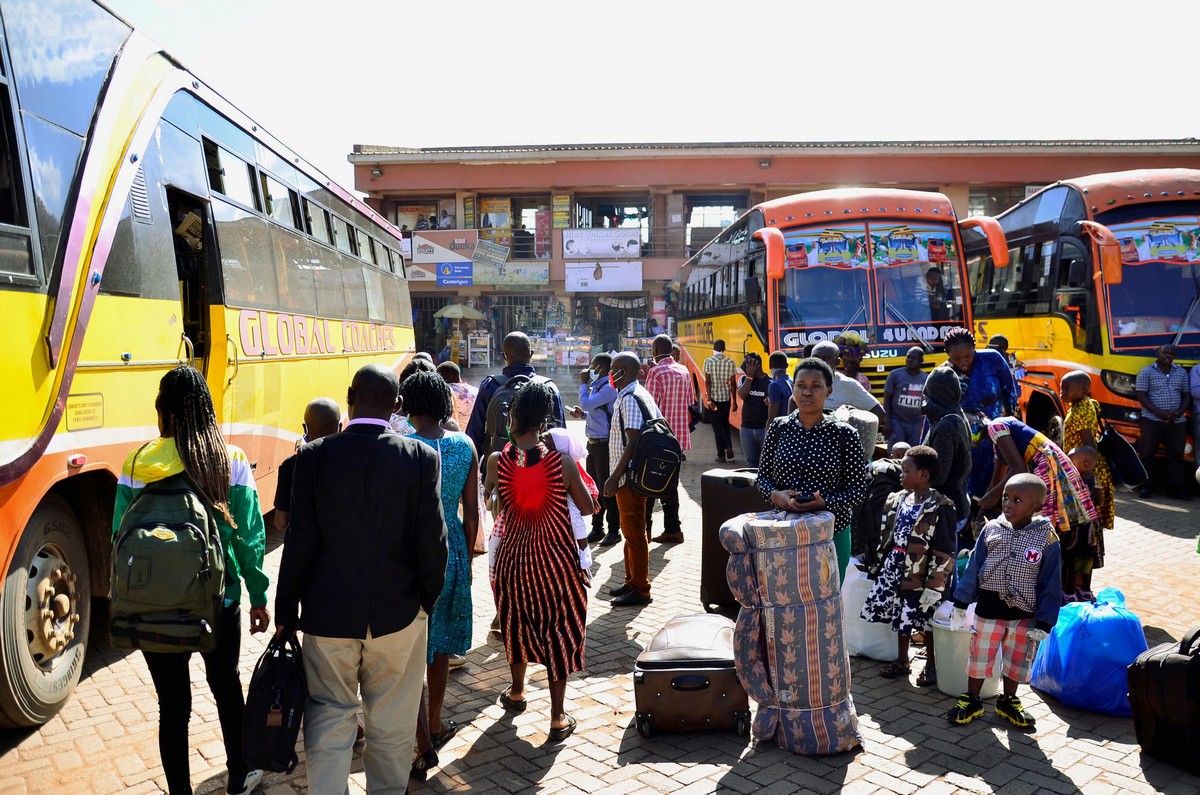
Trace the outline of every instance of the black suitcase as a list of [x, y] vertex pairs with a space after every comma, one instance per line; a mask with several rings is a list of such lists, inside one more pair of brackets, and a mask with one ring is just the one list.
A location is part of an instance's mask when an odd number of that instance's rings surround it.
[[760, 494], [755, 485], [757, 469], [744, 468], [740, 469], [710, 469], [701, 476], [701, 496], [702, 518], [700, 598], [704, 609], [710, 612], [723, 610], [736, 611], [739, 605], [729, 589], [726, 572], [729, 555], [720, 542], [719, 533], [721, 526], [730, 519], [742, 513], [771, 510], [771, 505]]
[[644, 737], [651, 737], [657, 730], [674, 731], [731, 729], [741, 736], [748, 736], [750, 725], [749, 698], [736, 673], [734, 659], [734, 621], [719, 615], [698, 614], [675, 617], [658, 632], [637, 659], [634, 666], [635, 726]]
[[308, 693], [300, 646], [292, 632], [281, 637], [272, 639], [256, 665], [247, 691], [243, 724], [243, 748], [247, 764], [253, 769], [291, 773], [298, 764], [296, 745], [302, 722]]
[[1179, 644], [1165, 643], [1141, 653], [1127, 669], [1129, 703], [1132, 707], [1136, 737], [1143, 751], [1151, 756], [1200, 774], [1200, 626], [1191, 628]]

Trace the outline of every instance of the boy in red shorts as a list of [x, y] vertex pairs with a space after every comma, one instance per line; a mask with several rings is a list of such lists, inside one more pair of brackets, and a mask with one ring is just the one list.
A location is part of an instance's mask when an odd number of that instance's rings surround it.
[[1025, 473], [1012, 476], [1003, 488], [1002, 517], [988, 522], [980, 533], [968, 566], [955, 591], [952, 628], [965, 626], [965, 607], [976, 601], [975, 623], [972, 629], [967, 670], [968, 689], [946, 715], [950, 723], [964, 725], [983, 715], [984, 708], [979, 696], [984, 680], [993, 674], [997, 656], [1002, 656], [1003, 693], [997, 698], [995, 713], [1022, 729], [1033, 729], [1036, 720], [1026, 712], [1016, 693], [1019, 684], [1028, 683], [1036, 648], [1056, 623], [1062, 601], [1060, 543], [1049, 520], [1035, 515], [1046, 497], [1046, 488], [1039, 476]]

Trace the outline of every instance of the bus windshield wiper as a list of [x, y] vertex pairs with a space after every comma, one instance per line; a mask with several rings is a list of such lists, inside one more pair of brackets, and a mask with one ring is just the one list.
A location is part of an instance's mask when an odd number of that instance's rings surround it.
[[884, 313], [889, 312], [900, 320], [909, 331], [912, 339], [921, 345], [924, 350], [929, 353], [933, 353], [934, 349], [927, 341], [920, 337], [916, 328], [894, 305], [887, 304], [886, 299], [882, 299]]
[[841, 331], [842, 335], [847, 332], [861, 314], [865, 320], [866, 310], [866, 299], [862, 292], [862, 286], [859, 285], [858, 290], [861, 301], [860, 305], [854, 314]]

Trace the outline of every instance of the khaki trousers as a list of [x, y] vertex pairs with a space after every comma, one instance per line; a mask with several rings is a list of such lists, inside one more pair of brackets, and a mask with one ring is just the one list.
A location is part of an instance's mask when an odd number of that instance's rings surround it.
[[365, 747], [362, 756], [368, 794], [399, 795], [406, 792], [413, 754], [417, 718], [425, 669], [428, 618], [422, 609], [410, 625], [402, 630], [380, 637], [361, 639], [329, 638], [305, 634], [303, 638], [304, 663], [309, 692], [304, 723], [304, 739], [309, 792], [324, 795], [347, 792], [356, 732], [360, 690], [366, 725]]

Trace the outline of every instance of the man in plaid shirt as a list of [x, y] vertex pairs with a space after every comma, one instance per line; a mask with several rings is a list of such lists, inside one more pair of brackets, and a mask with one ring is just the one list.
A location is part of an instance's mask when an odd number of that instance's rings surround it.
[[734, 456], [729, 418], [730, 411], [737, 409], [736, 386], [733, 382], [737, 368], [732, 359], [725, 355], [726, 345], [724, 340], [718, 339], [713, 342], [714, 355], [704, 360], [703, 366], [708, 394], [708, 406], [716, 444], [716, 461], [720, 463], [733, 462]]
[[[690, 375], [686, 367], [675, 360], [672, 354], [673, 343], [669, 336], [662, 334], [655, 336], [652, 346], [652, 356], [655, 363], [647, 373], [646, 387], [660, 409], [685, 453], [690, 449], [690, 428], [688, 407], [695, 398]], [[662, 543], [679, 543], [684, 540], [679, 515], [678, 481], [676, 488], [662, 497], [664, 520], [664, 533], [651, 540]], [[650, 532], [653, 499], [646, 499], [646, 529]]]

